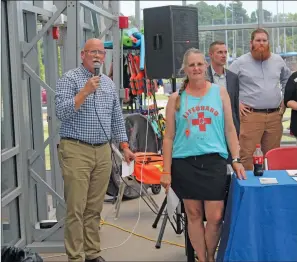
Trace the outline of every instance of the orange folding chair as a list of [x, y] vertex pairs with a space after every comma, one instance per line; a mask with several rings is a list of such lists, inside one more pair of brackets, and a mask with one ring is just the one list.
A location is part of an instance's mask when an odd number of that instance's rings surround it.
[[297, 146], [292, 146], [294, 147], [282, 147], [273, 149], [267, 152], [265, 156], [265, 169], [268, 170], [297, 170]]

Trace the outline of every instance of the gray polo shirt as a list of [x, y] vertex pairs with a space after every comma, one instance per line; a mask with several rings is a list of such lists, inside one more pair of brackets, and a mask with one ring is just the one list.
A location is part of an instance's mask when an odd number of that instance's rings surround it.
[[[283, 97], [284, 89], [287, 81], [291, 74], [290, 70], [285, 63], [281, 56], [272, 53], [269, 59], [263, 61], [258, 61], [253, 58], [250, 52], [243, 55], [237, 59], [230, 65], [229, 70], [238, 75], [239, 79], [239, 100], [243, 103], [255, 109], [259, 109], [278, 108]], [[281, 84], [282, 88], [280, 88], [279, 83]]]

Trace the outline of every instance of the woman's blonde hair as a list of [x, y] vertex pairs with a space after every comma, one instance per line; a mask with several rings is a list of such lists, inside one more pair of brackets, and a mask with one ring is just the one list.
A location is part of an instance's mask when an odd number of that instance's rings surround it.
[[[187, 64], [188, 58], [190, 54], [201, 54], [204, 58], [205, 61], [205, 58], [202, 52], [198, 49], [194, 48], [189, 48], [185, 53], [183, 57], [183, 61], [182, 66], [180, 70], [180, 72], [183, 71]], [[187, 76], [183, 79], [181, 87], [179, 90], [178, 96], [176, 99], [175, 107], [176, 111], [179, 111], [180, 107], [180, 99], [182, 92], [186, 89], [187, 85], [189, 82], [188, 76]]]

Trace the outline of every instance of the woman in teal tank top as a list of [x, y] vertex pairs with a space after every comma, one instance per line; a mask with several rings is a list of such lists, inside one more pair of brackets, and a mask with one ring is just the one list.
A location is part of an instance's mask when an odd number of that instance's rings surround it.
[[[203, 55], [198, 49], [189, 49], [184, 56], [182, 68], [186, 75], [184, 82], [179, 92], [171, 95], [166, 108], [166, 128], [163, 145], [164, 166], [161, 181], [167, 193], [170, 187], [183, 201], [188, 220], [188, 230], [190, 239], [198, 257], [199, 261], [214, 261], [215, 252], [220, 236], [220, 231], [224, 208], [224, 200], [226, 193], [228, 146], [233, 160], [233, 168], [239, 179], [245, 179], [245, 172], [239, 160], [239, 144], [232, 116], [230, 101], [226, 88], [222, 88], [205, 80], [207, 65]], [[203, 223], [204, 211], [207, 222], [206, 229]]]

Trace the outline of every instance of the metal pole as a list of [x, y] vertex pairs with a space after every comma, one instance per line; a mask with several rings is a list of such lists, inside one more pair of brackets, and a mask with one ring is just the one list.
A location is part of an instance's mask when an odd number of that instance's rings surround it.
[[[275, 41], [274, 32], [274, 28], [272, 28], [272, 52], [275, 52], [275, 44], [274, 41], [275, 43], [274, 39]], [[272, 22], [273, 24], [273, 16], [271, 16]]]
[[[234, 43], [235, 36], [235, 32], [236, 31], [232, 30], [232, 50], [233, 48], [232, 53], [232, 57], [234, 57], [234, 53], [236, 53], [235, 48], [234, 50], [235, 46], [235, 41]], [[234, 13], [233, 7], [234, 1], [232, 1], [232, 26], [234, 23], [234, 16], [233, 11]]]
[[292, 48], [294, 52], [294, 27], [292, 27]]
[[[214, 42], [214, 31], [212, 31], [212, 42]], [[212, 19], [212, 27], [214, 24], [214, 19]]]
[[264, 19], [263, 18], [263, 9], [262, 0], [260, 0], [257, 2], [258, 6], [258, 26], [259, 28], [263, 28]]
[[[225, 32], [225, 42], [227, 49], [228, 52], [228, 33], [226, 29]], [[225, 1], [225, 25], [227, 25], [227, 13], [226, 0]]]
[[[286, 52], [286, 27], [284, 27], [284, 52]], [[283, 3], [283, 20], [285, 24], [286, 16], [285, 18], [284, 7], [284, 0]]]
[[[242, 29], [242, 52], [244, 55], [244, 29]], [[242, 21], [242, 25], [243, 23], [243, 17], [241, 17]]]
[[[279, 26], [277, 29], [277, 53], [280, 53], [279, 47], [280, 49], [280, 42], [279, 35], [280, 31], [279, 33]], [[278, 1], [276, 1], [277, 7], [277, 23], [279, 23], [279, 18], [278, 5]]]
[[[121, 62], [120, 56], [123, 54], [121, 54], [120, 35], [120, 30], [118, 27], [118, 22], [114, 23], [112, 27], [113, 47], [113, 80], [115, 84], [118, 91], [118, 95], [120, 96], [121, 81], [121, 77], [120, 73], [121, 71], [120, 67], [123, 66], [120, 64]], [[119, 16], [119, 1], [111, 1], [110, 4], [111, 4], [112, 12], [115, 16]]]
[[135, 16], [136, 26], [138, 29], [139, 31], [141, 27], [141, 21], [140, 16], [141, 12], [140, 5], [140, 1], [135, 1]]

